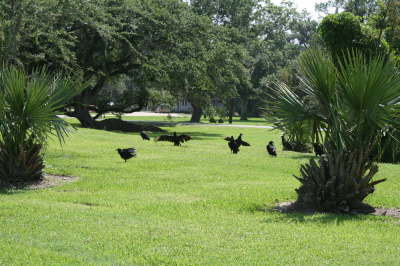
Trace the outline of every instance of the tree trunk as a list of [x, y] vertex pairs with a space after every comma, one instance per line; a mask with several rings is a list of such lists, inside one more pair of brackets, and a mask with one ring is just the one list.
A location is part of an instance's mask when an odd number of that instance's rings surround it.
[[78, 104], [73, 108], [75, 108], [74, 115], [79, 121], [83, 127], [93, 127], [94, 121], [94, 120], [91, 116], [88, 109], [86, 107], [79, 104]]
[[249, 103], [248, 99], [243, 99], [243, 97], [240, 101], [241, 112], [240, 113], [240, 120], [243, 121], [247, 121], [248, 119], [248, 101]]
[[234, 103], [235, 105], [234, 99], [230, 99], [228, 104], [229, 106], [229, 114], [228, 112], [229, 120], [229, 124], [232, 124], [234, 111]]
[[191, 104], [193, 109], [192, 112], [192, 114], [190, 122], [199, 123], [201, 119], [201, 117], [203, 113], [203, 111], [201, 107], [193, 104]]

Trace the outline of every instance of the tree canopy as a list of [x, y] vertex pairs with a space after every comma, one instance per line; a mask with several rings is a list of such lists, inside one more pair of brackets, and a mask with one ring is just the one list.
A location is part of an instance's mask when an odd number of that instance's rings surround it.
[[291, 2], [284, 2], [278, 6], [269, 1], [253, 0], [238, 1], [196, 0], [189, 1], [173, 0], [151, 0], [147, 1], [133, 0], [101, 0], [35, 1], [23, 0], [19, 1], [5, 0], [0, 3], [0, 55], [2, 61], [23, 66], [29, 72], [44, 65], [51, 71], [69, 72], [81, 77], [87, 87], [79, 96], [75, 97], [65, 109], [66, 114], [77, 117], [83, 126], [96, 127], [96, 119], [106, 112], [131, 112], [143, 109], [149, 98], [149, 90], [165, 91], [177, 98], [187, 98], [194, 108], [192, 120], [199, 121], [202, 109], [215, 100], [225, 104], [232, 115], [234, 109], [239, 110], [242, 118], [246, 119], [248, 110], [256, 112], [260, 105], [260, 96], [266, 92], [262, 81], [273, 79], [313, 42], [317, 25], [306, 12], [298, 12]]

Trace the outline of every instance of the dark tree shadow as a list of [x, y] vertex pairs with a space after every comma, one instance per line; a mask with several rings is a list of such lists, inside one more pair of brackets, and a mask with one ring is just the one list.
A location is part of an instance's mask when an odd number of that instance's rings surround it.
[[[285, 223], [305, 223], [303, 224], [311, 223], [334, 224], [339, 225], [347, 221], [358, 220], [364, 220], [368, 219], [368, 215], [363, 214], [351, 215], [344, 214], [322, 213], [283, 213], [275, 211], [280, 214], [278, 217], [271, 217], [266, 219], [265, 222], [268, 223], [282, 222]], [[274, 212], [274, 210], [270, 210], [270, 212]], [[315, 215], [320, 214], [317, 216]]]
[[11, 185], [7, 184], [0, 186], [0, 194], [5, 195], [12, 195], [19, 194], [27, 192], [32, 191], [29, 187], [32, 183], [29, 183], [25, 184]]
[[297, 160], [300, 159], [308, 159], [317, 158], [317, 157], [310, 153], [308, 154], [297, 154], [293, 156], [288, 157], [290, 158], [297, 159]]
[[[159, 125], [159, 126], [154, 123], [150, 122], [139, 122], [128, 120], [124, 120], [112, 118], [108, 118], [103, 120], [95, 121], [92, 127], [83, 127], [80, 123], [76, 122], [69, 123], [75, 128], [87, 128], [97, 130], [116, 132], [124, 132], [131, 133], [143, 131], [160, 132], [165, 132], [165, 130], [161, 129], [160, 126], [169, 126], [167, 125]], [[175, 126], [173, 123], [171, 126]]]
[[[219, 138], [223, 140], [225, 136], [221, 134], [193, 131], [187, 130], [189, 131], [181, 131], [177, 132], [178, 135], [182, 134], [186, 134], [190, 136], [195, 140], [202, 140], [215, 138]], [[175, 130], [173, 129], [169, 129], [165, 132], [148, 132], [149, 137], [150, 136], [152, 142], [156, 137], [157, 137], [161, 135], [172, 135]], [[131, 136], [135, 135], [139, 136], [139, 133], [135, 132], [114, 132], [120, 134], [131, 135]]]
[[347, 221], [358, 220], [366, 220], [373, 216], [365, 214], [353, 214], [355, 215], [348, 214], [326, 213], [322, 213], [308, 210], [301, 212], [295, 212], [285, 213], [277, 210], [274, 205], [253, 204], [241, 210], [246, 212], [255, 213], [277, 214], [278, 215], [269, 216], [263, 221], [266, 223], [305, 223], [303, 224], [311, 223], [334, 224], [339, 225]]

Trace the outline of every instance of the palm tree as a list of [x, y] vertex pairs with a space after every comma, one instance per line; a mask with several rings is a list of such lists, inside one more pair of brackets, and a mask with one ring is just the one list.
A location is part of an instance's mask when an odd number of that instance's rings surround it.
[[41, 179], [43, 175], [44, 162], [43, 161], [43, 151], [49, 136], [53, 135], [57, 136], [61, 144], [69, 131], [68, 123], [57, 116], [59, 110], [68, 101], [79, 92], [78, 88], [74, 82], [69, 79], [62, 78], [60, 75], [54, 76], [49, 74], [44, 70], [37, 71], [29, 75], [20, 69], [13, 67], [5, 67], [0, 72], [0, 184], [21, 183]]
[[369, 58], [356, 51], [348, 51], [336, 65], [333, 61], [332, 57], [319, 50], [308, 50], [300, 58], [302, 90], [303, 95], [312, 100], [312, 104], [300, 97], [284, 84], [278, 84], [273, 88], [274, 100], [268, 109], [269, 113], [275, 116], [275, 120], [283, 126], [304, 122], [312, 125], [312, 136], [324, 137], [326, 154], [317, 161], [313, 159], [308, 163], [301, 166], [300, 177], [296, 177], [302, 185], [296, 191], [298, 196], [296, 204], [322, 211], [351, 212], [370, 212], [374, 209], [362, 202], [374, 190], [374, 186], [386, 179], [372, 181], [378, 169], [372, 150], [379, 145], [383, 137], [389, 132], [397, 132], [400, 128], [399, 118], [400, 104], [400, 76], [391, 60], [383, 56], [376, 56]]

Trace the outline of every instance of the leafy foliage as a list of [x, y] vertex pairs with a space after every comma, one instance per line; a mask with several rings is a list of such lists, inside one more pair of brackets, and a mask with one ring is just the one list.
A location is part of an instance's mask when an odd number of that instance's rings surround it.
[[42, 149], [46, 144], [48, 136], [55, 135], [62, 142], [68, 133], [68, 123], [57, 116], [58, 110], [64, 106], [70, 99], [80, 92], [78, 83], [58, 76], [52, 77], [44, 70], [36, 71], [30, 76], [20, 69], [13, 67], [8, 67], [0, 70], [0, 183], [17, 182], [36, 180], [42, 178], [42, 171], [44, 167], [42, 156]]
[[[267, 109], [277, 117], [277, 121], [285, 125], [293, 125], [302, 121], [312, 124], [312, 133], [315, 137], [324, 135], [325, 141], [326, 157], [320, 159], [318, 165], [313, 159], [307, 164], [302, 167], [301, 178], [302, 185], [298, 191], [298, 202], [306, 204], [318, 209], [334, 211], [352, 210], [362, 202], [366, 195], [373, 192], [372, 186], [380, 182], [371, 180], [378, 169], [374, 162], [380, 154], [375, 155], [371, 153], [375, 146], [381, 146], [381, 141], [388, 131], [397, 132], [400, 128], [400, 123], [394, 118], [398, 116], [400, 99], [400, 76], [394, 66], [393, 61], [381, 56], [369, 58], [360, 52], [350, 51], [344, 54], [338, 65], [334, 64], [332, 57], [328, 57], [320, 50], [312, 50], [303, 54], [300, 60], [303, 86], [300, 90], [315, 104], [308, 104], [298, 95], [285, 85], [279, 83], [274, 90], [274, 103]], [[343, 190], [347, 197], [342, 197]], [[347, 196], [351, 191], [353, 196]]]
[[354, 212], [371, 212], [375, 209], [361, 202], [375, 190], [374, 186], [386, 180], [383, 179], [372, 181], [373, 176], [378, 172], [378, 166], [367, 159], [369, 155], [367, 151], [360, 152], [356, 151], [349, 153], [342, 151], [343, 152], [330, 153], [320, 158], [318, 163], [312, 159], [309, 164], [302, 165], [300, 171], [302, 177], [296, 177], [302, 185], [296, 190], [298, 197], [297, 203], [302, 205], [311, 206], [319, 211], [334, 211], [347, 213]]
[[386, 43], [380, 39], [380, 37], [367, 25], [361, 23], [360, 18], [349, 12], [341, 12], [343, 13], [329, 15], [324, 18], [319, 27], [319, 31], [323, 41], [327, 48], [336, 55], [340, 57], [343, 49], [358, 49], [368, 56], [372, 56], [378, 54], [388, 54], [388, 47]]

